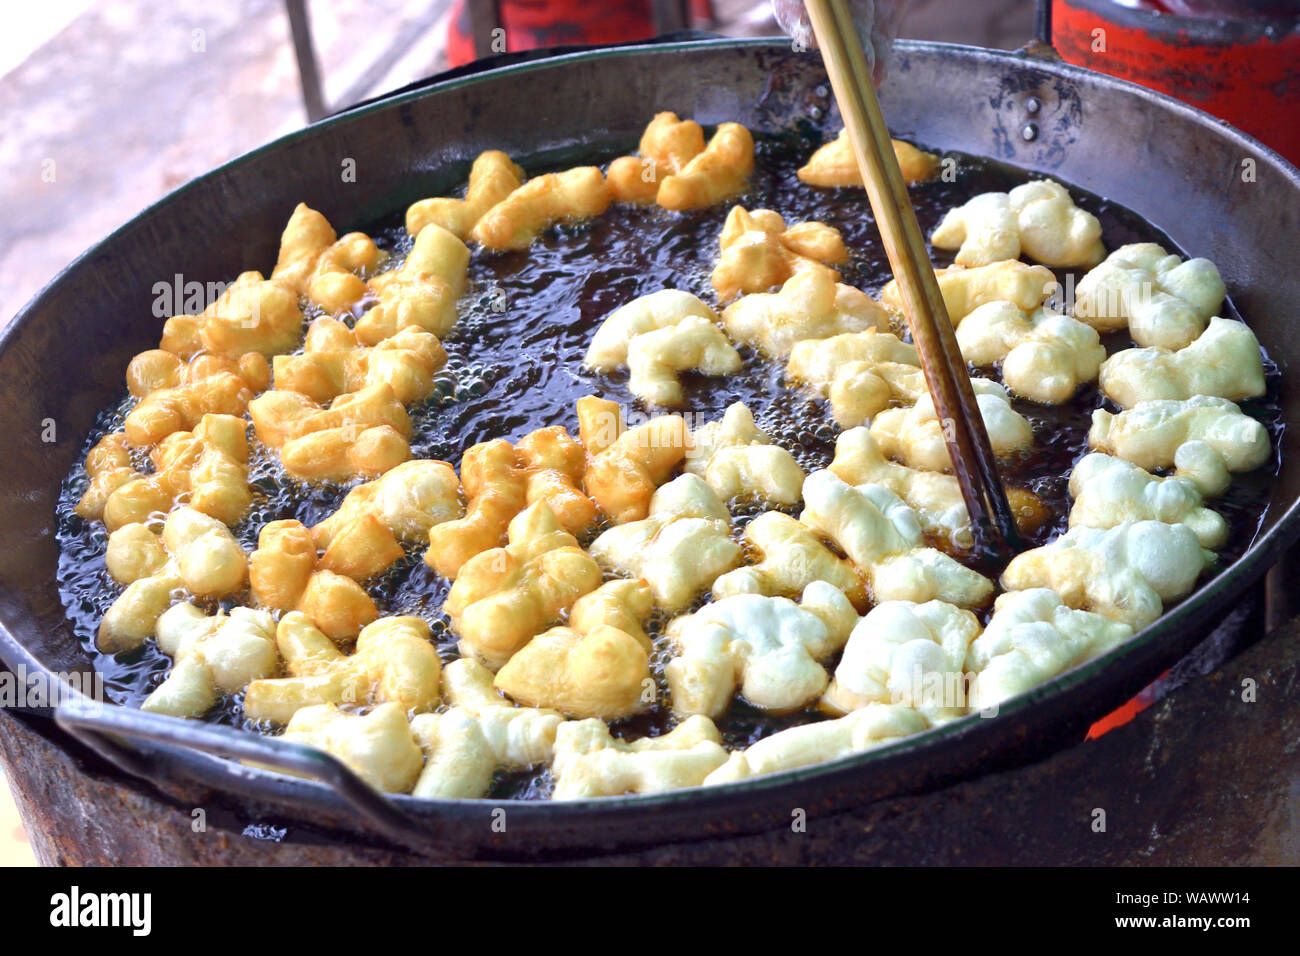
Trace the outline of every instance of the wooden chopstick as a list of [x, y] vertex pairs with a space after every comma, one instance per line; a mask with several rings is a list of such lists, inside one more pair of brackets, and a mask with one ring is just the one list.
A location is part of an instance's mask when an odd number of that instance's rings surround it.
[[843, 0], [805, 0], [809, 16], [903, 302], [906, 315], [969, 514], [979, 548], [1005, 557], [1021, 546], [1018, 529], [997, 470], [996, 462], [955, 335], [871, 80], [871, 75], [859, 37]]

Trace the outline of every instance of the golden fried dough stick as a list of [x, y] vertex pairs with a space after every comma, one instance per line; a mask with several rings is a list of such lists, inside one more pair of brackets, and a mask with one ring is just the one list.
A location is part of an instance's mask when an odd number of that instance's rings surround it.
[[[797, 174], [801, 181], [814, 187], [863, 187], [863, 181], [845, 130], [841, 130], [836, 139], [818, 148]], [[938, 156], [921, 150], [910, 144], [894, 138], [892, 145], [905, 180], [909, 185], [930, 180], [937, 172], [939, 163]]]
[[646, 649], [631, 635], [613, 626], [601, 625], [584, 634], [568, 627], [554, 627], [532, 639], [510, 658], [496, 676], [495, 686], [516, 701], [529, 706], [550, 708], [577, 719], [593, 717], [609, 720], [621, 719], [646, 709], [653, 701], [653, 692], [647, 700], [646, 688], [653, 688]]
[[597, 505], [580, 490], [586, 463], [586, 451], [561, 425], [533, 431], [513, 447], [501, 438], [468, 448], [461, 462], [461, 475], [469, 505], [465, 517], [430, 528], [430, 545], [424, 560], [442, 576], [454, 579], [464, 563], [475, 555], [500, 544], [511, 519], [527, 506], [545, 500], [564, 529], [571, 534], [581, 533], [595, 521]]
[[848, 262], [848, 252], [837, 229], [820, 222], [808, 221], [788, 227], [779, 213], [765, 209], [750, 211], [735, 205], [728, 215], [719, 238], [720, 255], [711, 276], [712, 284], [724, 302], [742, 293], [764, 293], [781, 286], [795, 275], [809, 271], [822, 273], [832, 282], [838, 282], [841, 274], [830, 265]]
[[446, 364], [446, 353], [436, 336], [416, 326], [411, 326], [371, 347], [361, 346], [353, 332], [337, 319], [322, 316], [309, 327], [303, 354], [275, 356], [273, 363], [275, 388], [303, 393], [318, 403], [326, 403], [341, 394], [384, 382], [391, 385], [398, 400], [404, 404], [427, 399], [434, 391], [434, 374]]
[[202, 351], [236, 360], [251, 351], [267, 356], [293, 351], [301, 337], [303, 317], [298, 304], [298, 295], [290, 285], [274, 280], [266, 280], [259, 272], [251, 271], [242, 274], [213, 302], [199, 315], [175, 315], [165, 323], [159, 348], [187, 359]]
[[358, 474], [379, 475], [409, 458], [410, 419], [387, 381], [339, 396], [325, 409], [298, 392], [271, 390], [249, 403], [249, 412], [260, 441], [281, 451], [281, 461], [288, 472], [302, 478], [344, 480]]
[[265, 524], [259, 534], [258, 547], [249, 558], [248, 573], [253, 601], [258, 606], [284, 611], [298, 610], [304, 613], [321, 632], [336, 642], [351, 639], [366, 625], [378, 618], [378, 610], [369, 596], [353, 578], [319, 567], [315, 548], [310, 531], [297, 520], [286, 519]]
[[586, 492], [610, 518], [619, 523], [641, 519], [647, 515], [651, 497], [685, 455], [688, 438], [684, 420], [676, 415], [661, 416], [626, 430], [621, 408], [613, 402], [587, 395], [576, 403], [581, 439], [589, 455], [585, 481]]
[[173, 432], [193, 429], [205, 415], [211, 413], [242, 416], [254, 393], [265, 389], [269, 381], [270, 370], [264, 357], [257, 353], [249, 353], [236, 360], [200, 353], [184, 364], [175, 356], [163, 350], [149, 350], [136, 356], [129, 365], [127, 375], [128, 388], [140, 401], [125, 418], [124, 431], [129, 442], [139, 447], [153, 445]]
[[463, 565], [443, 606], [460, 638], [460, 652], [496, 670], [538, 633], [555, 622], [580, 597], [599, 586], [602, 574], [596, 563], [559, 524], [546, 502], [540, 501], [519, 513], [509, 524], [509, 545], [477, 554]]
[[407, 233], [416, 237], [426, 225], [433, 223], [449, 231], [461, 240], [467, 239], [472, 229], [487, 211], [521, 186], [524, 180], [524, 171], [502, 151], [490, 150], [480, 154], [472, 164], [465, 199], [431, 198], [419, 200], [408, 208], [405, 218]]
[[525, 501], [525, 476], [511, 445], [501, 438], [471, 446], [461, 460], [461, 480], [468, 502], [465, 517], [430, 527], [425, 562], [439, 574], [454, 580], [465, 563], [476, 555], [500, 544], [511, 519], [523, 509]]
[[369, 283], [370, 289], [378, 296], [379, 302], [355, 322], [356, 337], [363, 345], [374, 346], [412, 325], [442, 338], [450, 332], [457, 320], [456, 301], [465, 291], [470, 250], [456, 235], [434, 223], [420, 231], [409, 255], [400, 268], [376, 275]]
[[704, 150], [688, 162], [681, 172], [666, 177], [661, 184], [657, 196], [658, 203], [665, 208], [680, 211], [710, 206], [742, 191], [753, 168], [754, 156], [753, 138], [745, 127], [737, 123], [722, 123]]
[[525, 250], [543, 230], [560, 221], [590, 218], [602, 214], [610, 202], [609, 189], [599, 169], [592, 165], [540, 176], [530, 180], [487, 211], [470, 232], [470, 238], [488, 248], [498, 250]]
[[629, 203], [650, 203], [656, 200], [661, 182], [668, 176], [679, 173], [693, 158], [705, 150], [705, 142], [702, 128], [693, 120], [682, 120], [673, 112], [659, 112], [652, 120], [642, 135], [639, 145], [640, 157], [626, 156], [614, 160], [609, 167], [607, 178], [614, 201]]
[[244, 711], [251, 719], [286, 725], [302, 708], [326, 704], [373, 705], [394, 702], [410, 715], [434, 709], [440, 702], [441, 663], [427, 623], [418, 618], [407, 616], [379, 618], [361, 630], [353, 654], [345, 654], [303, 615], [292, 611], [281, 619], [274, 639], [291, 677], [257, 679], [248, 684]]
[[339, 238], [325, 216], [303, 203], [298, 203], [282, 235], [279, 255], [271, 277], [311, 300], [332, 314], [349, 310], [366, 295], [366, 284], [357, 273], [376, 269], [384, 256], [370, 237], [356, 231]]

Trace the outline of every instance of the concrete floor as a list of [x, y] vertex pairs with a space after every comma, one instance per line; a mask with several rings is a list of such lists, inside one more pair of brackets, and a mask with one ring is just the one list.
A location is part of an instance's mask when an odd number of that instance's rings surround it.
[[[6, 18], [8, 35], [0, 39], [0, 211], [0, 326], [71, 260], [148, 205], [195, 176], [306, 123], [286, 15], [280, 0], [170, 0], [165, 5], [133, 0], [47, 0]], [[434, 73], [445, 65], [441, 45], [451, 0], [314, 0], [308, 5], [328, 102], [353, 102]], [[1022, 45], [1032, 34], [1033, 0], [915, 0], [901, 31], [905, 37], [1011, 48]], [[715, 0], [719, 32], [734, 35], [772, 35], [777, 32], [766, 3], [753, 0]], [[0, 865], [31, 861], [7, 790], [0, 784]]]

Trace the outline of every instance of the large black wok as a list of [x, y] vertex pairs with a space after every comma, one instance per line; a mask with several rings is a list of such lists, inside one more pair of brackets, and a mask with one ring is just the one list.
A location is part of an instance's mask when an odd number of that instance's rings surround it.
[[[564, 804], [511, 803], [506, 828], [493, 826], [500, 801], [423, 801], [375, 796], [331, 758], [278, 741], [110, 706], [100, 715], [65, 704], [59, 721], [123, 767], [168, 786], [196, 782], [357, 837], [397, 839], [448, 857], [529, 858], [788, 827], [796, 806], [811, 816], [1029, 759], [1080, 737], [1089, 723], [1133, 694], [1196, 644], [1300, 534], [1300, 452], [1296, 439], [1300, 397], [1289, 371], [1300, 363], [1300, 339], [1289, 327], [1300, 284], [1293, 258], [1300, 227], [1300, 174], [1268, 149], [1192, 108], [1140, 88], [1047, 59], [951, 46], [903, 43], [881, 101], [897, 135], [935, 146], [990, 156], [1056, 176], [1140, 212], [1185, 248], [1218, 263], [1237, 305], [1283, 373], [1282, 467], [1257, 540], [1242, 558], [1169, 614], [1114, 652], [1003, 707], [997, 719], [971, 718], [870, 754], [722, 788]], [[158, 340], [160, 323], [151, 313], [152, 283], [177, 273], [204, 280], [226, 280], [246, 269], [269, 269], [288, 208], [302, 199], [345, 228], [396, 214], [413, 200], [457, 187], [478, 151], [497, 147], [533, 166], [607, 147], [630, 147], [652, 111], [669, 108], [707, 124], [735, 119], [757, 130], [780, 130], [799, 120], [831, 124], [820, 60], [780, 42], [705, 41], [576, 53], [460, 77], [352, 111], [271, 144], [181, 188], [78, 259], [22, 311], [0, 338], [0, 453], [6, 473], [0, 505], [0, 656], [12, 668], [49, 672], [86, 672], [91, 660], [68, 626], [56, 587], [55, 500], [98, 411], [120, 397], [126, 362]], [[293, 768], [329, 781], [289, 777], [212, 754]], [[355, 159], [356, 182], [341, 182], [343, 159]], [[44, 443], [41, 432], [52, 418], [58, 440]]]

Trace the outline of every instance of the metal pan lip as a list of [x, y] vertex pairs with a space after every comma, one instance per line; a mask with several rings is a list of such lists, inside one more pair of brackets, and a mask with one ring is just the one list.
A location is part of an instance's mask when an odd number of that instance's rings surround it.
[[[569, 801], [530, 801], [485, 799], [431, 800], [390, 794], [390, 799], [420, 822], [441, 821], [464, 828], [508, 805], [513, 822], [538, 825], [615, 823], [648, 813], [735, 813], [741, 806], [760, 810], [814, 793], [832, 803], [843, 802], [873, 770], [882, 775], [924, 753], [974, 751], [1034, 715], [1043, 706], [1053, 704], [1062, 712], [1069, 701], [1114, 682], [1115, 674], [1106, 674], [1122, 661], [1177, 659], [1196, 642], [1190, 624], [1226, 611], [1241, 591], [1262, 576], [1300, 536], [1300, 500], [1295, 500], [1240, 558], [1168, 613], [1107, 654], [1075, 668], [1002, 705], [993, 721], [971, 715], [907, 738], [830, 761], [717, 786], [689, 788], [664, 793], [593, 798]], [[558, 68], [570, 63], [634, 56], [673, 56], [699, 49], [787, 50], [783, 40], [720, 38], [584, 51], [499, 67], [437, 83], [329, 117], [263, 145], [188, 182], [140, 212], [67, 265], [0, 331], [0, 354], [12, 346], [48, 292], [152, 213], [235, 166], [314, 134], [320, 129], [345, 124], [375, 111], [396, 108], [442, 92], [499, 78]], [[1300, 172], [1277, 153], [1209, 114], [1158, 92], [1056, 60], [953, 44], [899, 41], [899, 54], [942, 54], [1009, 68], [1035, 69], [1094, 84], [1114, 86], [1150, 105], [1219, 127], [1217, 131], [1261, 161], [1269, 162], [1300, 191]], [[247, 792], [270, 801], [332, 807], [345, 814], [351, 808], [323, 783], [295, 778], [169, 745], [149, 745], [143, 749], [203, 783]], [[12, 668], [49, 673], [0, 620], [0, 658]], [[895, 796], [930, 788], [980, 769], [966, 765], [951, 771], [935, 765], [909, 786], [888, 788], [875, 797]], [[1116, 704], [1138, 688], [1115, 688]]]

